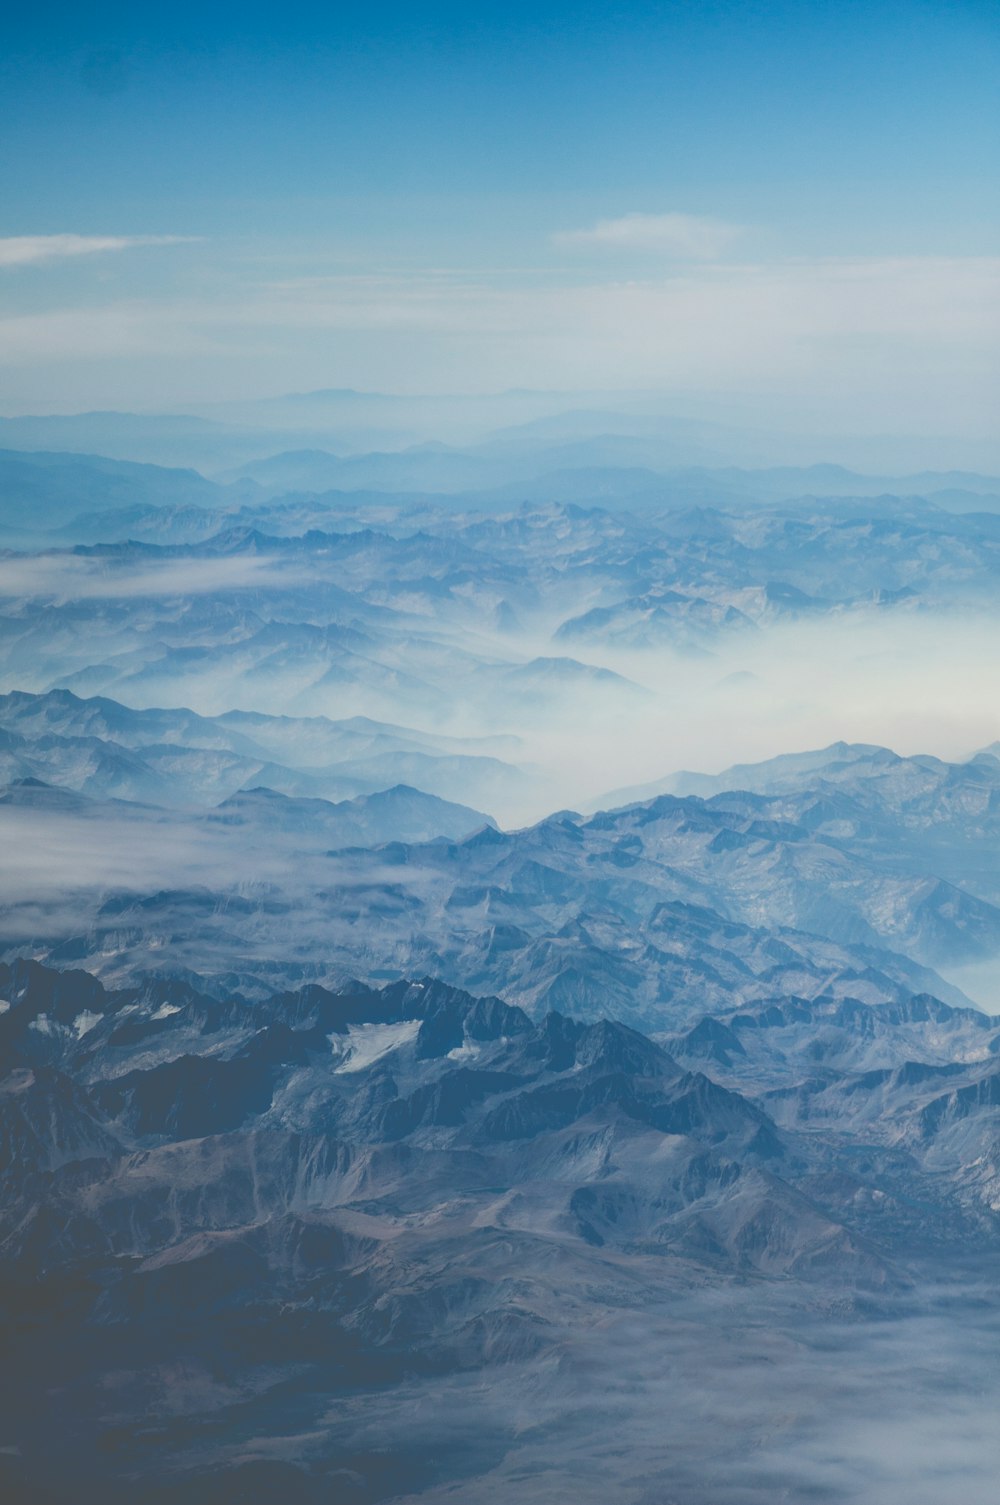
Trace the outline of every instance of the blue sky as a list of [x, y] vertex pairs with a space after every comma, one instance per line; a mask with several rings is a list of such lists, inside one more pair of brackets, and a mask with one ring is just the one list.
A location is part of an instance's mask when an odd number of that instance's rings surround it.
[[[996, 332], [1000, 15], [982, 2], [866, 4], [745, 4], [253, 7], [39, 7], [14, 19], [2, 68], [0, 303], [0, 400], [5, 408], [169, 403], [329, 383], [425, 391], [447, 385], [565, 384], [575, 370], [589, 383], [719, 391], [800, 392], [812, 372], [818, 408], [861, 359], [866, 403], [907, 351], [919, 427], [935, 404], [930, 373], [940, 372], [943, 418], [978, 424], [969, 398], [996, 376], [985, 347]], [[906, 419], [906, 394], [886, 406], [885, 423]]]

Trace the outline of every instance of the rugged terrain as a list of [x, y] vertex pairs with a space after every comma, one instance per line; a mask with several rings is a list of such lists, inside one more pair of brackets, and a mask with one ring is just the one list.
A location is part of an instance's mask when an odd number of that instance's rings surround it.
[[[876, 1344], [880, 1330], [937, 1304], [962, 1321], [993, 1259], [999, 1206], [1000, 1023], [923, 995], [892, 1006], [829, 998], [774, 1001], [701, 1023], [662, 1044], [608, 1019], [586, 1025], [554, 1012], [535, 1022], [519, 1009], [427, 980], [330, 992], [315, 985], [260, 1001], [210, 995], [179, 981], [109, 992], [91, 975], [20, 962], [0, 969], [4, 1202], [0, 1238], [7, 1378], [3, 1467], [14, 1498], [64, 1498], [72, 1478], [77, 1500], [269, 1499], [371, 1501], [445, 1489], [503, 1491], [503, 1460], [512, 1448], [554, 1448], [556, 1477], [596, 1353], [628, 1349], [628, 1366], [675, 1364], [713, 1308], [731, 1311], [730, 1362], [771, 1365], [780, 1388], [819, 1332]], [[433, 1410], [457, 1391], [462, 1437], [444, 1447], [448, 1421]], [[721, 1467], [717, 1499], [764, 1499]], [[763, 1421], [750, 1409], [733, 1440], [737, 1459]], [[517, 1392], [542, 1398], [533, 1423], [518, 1415]], [[604, 1449], [607, 1418], [590, 1423], [585, 1447]], [[629, 1474], [618, 1479], [619, 1499], [647, 1498]], [[701, 1499], [683, 1485], [683, 1448], [676, 1438], [679, 1499]], [[522, 1485], [525, 1499], [548, 1498], [537, 1476]]]
[[[334, 454], [305, 432], [261, 451], [236, 426], [82, 417], [3, 423], [9, 442], [46, 439], [47, 452], [0, 455], [0, 481], [19, 502], [0, 563], [0, 1494], [36, 1505], [378, 1505], [565, 1505], [805, 1505], [991, 1505], [995, 1495], [1000, 1179], [1000, 771], [989, 646], [996, 629], [997, 482], [976, 474], [870, 477], [829, 466], [757, 470], [671, 461], [653, 433], [579, 437], [576, 421], [457, 444]], [[116, 460], [76, 452], [87, 435], [117, 434]], [[148, 447], [157, 435], [177, 466], [141, 465], [129, 444]]]

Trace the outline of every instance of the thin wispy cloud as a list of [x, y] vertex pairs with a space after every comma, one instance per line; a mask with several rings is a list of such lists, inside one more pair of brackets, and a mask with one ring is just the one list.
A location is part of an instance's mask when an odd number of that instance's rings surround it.
[[653, 214], [631, 213], [617, 218], [600, 220], [591, 227], [555, 233], [552, 239], [561, 247], [642, 253], [659, 253], [691, 260], [713, 260], [720, 256], [742, 233], [742, 227], [712, 218], [678, 213]]
[[111, 236], [97, 236], [66, 233], [61, 234], [8, 237], [0, 238], [0, 267], [30, 265], [60, 259], [72, 258], [100, 253], [118, 252], [141, 247], [173, 245], [192, 242], [196, 237], [169, 235]]

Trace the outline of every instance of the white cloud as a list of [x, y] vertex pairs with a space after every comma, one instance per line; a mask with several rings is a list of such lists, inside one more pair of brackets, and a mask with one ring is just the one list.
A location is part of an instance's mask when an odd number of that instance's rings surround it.
[[602, 220], [589, 228], [556, 233], [553, 238], [557, 245], [615, 251], [664, 254], [690, 260], [714, 260], [741, 234], [741, 227], [710, 218], [677, 213], [655, 214], [631, 213], [619, 218]]
[[121, 251], [137, 247], [171, 245], [189, 242], [193, 237], [169, 235], [163, 236], [91, 236], [67, 233], [61, 234], [11, 237], [0, 238], [0, 267], [28, 265], [51, 260], [69, 258], [103, 252]]

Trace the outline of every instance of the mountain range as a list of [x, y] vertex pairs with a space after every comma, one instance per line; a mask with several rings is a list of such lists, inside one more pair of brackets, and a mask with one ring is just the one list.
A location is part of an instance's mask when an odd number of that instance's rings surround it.
[[734, 431], [526, 392], [443, 403], [334, 390], [177, 416], [96, 414], [0, 422], [0, 761], [0, 1497], [28, 1505], [563, 1505], [928, 1505], [993, 1502], [1000, 1193], [1000, 757], [994, 701], [1000, 481], [968, 470], [873, 473], [758, 448]]
[[[18, 962], [1, 968], [0, 1152], [6, 1191], [0, 1222], [0, 1294], [8, 1345], [3, 1470], [15, 1498], [29, 1479], [40, 1500], [83, 1477], [83, 1500], [268, 1500], [368, 1502], [445, 1490], [503, 1491], [503, 1460], [527, 1445], [510, 1393], [555, 1386], [535, 1448], [555, 1447], [587, 1385], [588, 1345], [641, 1312], [678, 1333], [716, 1293], [743, 1325], [747, 1298], [765, 1303], [777, 1281], [786, 1321], [829, 1302], [886, 1317], [954, 1260], [968, 1273], [995, 1248], [1000, 1163], [996, 1159], [1000, 1024], [922, 995], [889, 1006], [836, 998], [783, 1000], [704, 1019], [665, 1046], [606, 1018], [586, 1025], [555, 1011], [534, 1022], [521, 1010], [426, 979], [329, 991], [315, 985], [253, 1001], [174, 980], [109, 992], [91, 975]], [[479, 1422], [459, 1449], [443, 1447], [451, 1393]], [[610, 1446], [607, 1418], [595, 1420], [583, 1450]], [[655, 1352], [633, 1332], [631, 1362]], [[722, 1470], [722, 1498], [735, 1500], [736, 1479]], [[640, 1500], [637, 1480], [624, 1481], [621, 1499]], [[394, 1407], [389, 1434], [370, 1422]], [[736, 1429], [740, 1447], [753, 1444], [746, 1420]], [[492, 1411], [475, 1399], [495, 1384]], [[547, 1497], [526, 1478], [525, 1499]]]
[[[553, 1006], [590, 1019], [607, 1012], [656, 1033], [728, 1000], [834, 993], [890, 1002], [926, 990], [959, 1004], [967, 1001], [948, 979], [958, 967], [990, 961], [1000, 950], [1000, 878], [996, 866], [1000, 760], [988, 751], [961, 765], [845, 744], [704, 782], [705, 794], [664, 794], [589, 816], [564, 811], [526, 828], [504, 831], [480, 811], [402, 786], [335, 802], [260, 783], [268, 772], [295, 786], [297, 771], [245, 756], [300, 728], [283, 722], [150, 711], [54, 692], [44, 696], [10, 694], [0, 705], [10, 783], [0, 799], [12, 840], [6, 865], [5, 945], [44, 957], [76, 960], [120, 982], [145, 971], [165, 949], [172, 965], [257, 993], [277, 976], [331, 982], [430, 973], [454, 984], [494, 992], [535, 1014]], [[313, 758], [361, 732], [318, 722], [305, 729]], [[26, 865], [20, 849], [34, 847], [58, 860]]]

